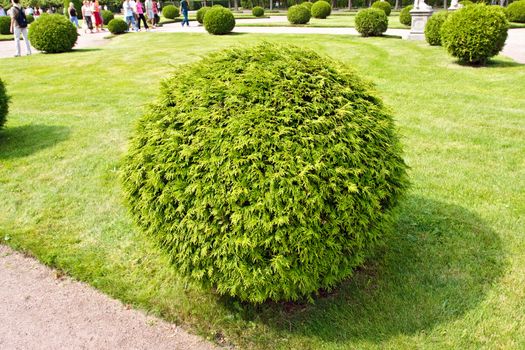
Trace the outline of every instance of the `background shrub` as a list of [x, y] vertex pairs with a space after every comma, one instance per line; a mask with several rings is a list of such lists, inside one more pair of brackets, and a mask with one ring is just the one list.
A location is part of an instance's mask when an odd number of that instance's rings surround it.
[[310, 12], [311, 10], [311, 9], [313, 5], [314, 4], [308, 1], [305, 2], [304, 2], [299, 5], [305, 6]]
[[391, 6], [388, 2], [384, 1], [377, 1], [372, 4], [373, 9], [374, 8], [377, 8], [383, 10], [387, 16], [389, 16], [391, 12]]
[[311, 13], [306, 6], [300, 5], [292, 5], [288, 10], [287, 17], [288, 21], [292, 24], [305, 24], [309, 22], [311, 15]]
[[38, 20], [32, 23], [28, 35], [31, 44], [38, 50], [49, 53], [57, 53], [71, 51], [77, 40], [78, 35], [75, 27], [65, 16], [56, 14], [51, 15], [47, 14], [42, 14]]
[[178, 17], [179, 17], [180, 13], [179, 14], [179, 9], [173, 5], [166, 5], [162, 10], [162, 16], [168, 19], [174, 19]]
[[108, 25], [110, 21], [114, 19], [114, 15], [113, 12], [107, 10], [103, 10], [102, 12], [101, 10], [101, 16], [103, 20], [104, 25]]
[[503, 47], [506, 39], [509, 25], [504, 13], [503, 9], [498, 6], [487, 6], [484, 4], [476, 4], [457, 10], [450, 14], [442, 26], [441, 34], [442, 38], [442, 44], [452, 56], [456, 57], [462, 62], [472, 64], [484, 64], [491, 57], [499, 53]]
[[203, 24], [205, 14], [210, 7], [205, 6], [207, 7], [202, 7], [197, 11], [196, 16], [196, 20], [197, 18], [198, 23]]
[[390, 221], [392, 210], [406, 186], [406, 168], [392, 118], [365, 82], [342, 64], [300, 48], [265, 43], [251, 48], [225, 50], [179, 70], [176, 76], [162, 83], [160, 98], [141, 119], [123, 167], [123, 186], [130, 210], [138, 226], [166, 250], [179, 274], [220, 292], [256, 303], [268, 300], [294, 300], [307, 296], [321, 288], [331, 288], [350, 275], [355, 267], [363, 263], [365, 252], [378, 239]]
[[235, 19], [233, 13], [229, 9], [222, 7], [216, 7], [214, 6], [208, 10], [205, 14], [204, 19], [204, 27], [208, 33], [216, 35], [221, 35], [226, 34], [231, 32], [235, 26]]
[[33, 21], [34, 23], [34, 16], [30, 15], [26, 15], [26, 19], [28, 24], [32, 23]]
[[260, 17], [264, 16], [264, 9], [261, 7], [259, 6], [257, 6], [252, 9], [252, 14], [256, 17]]
[[10, 28], [11, 18], [7, 16], [1, 16], [0, 19], [0, 34], [2, 34], [6, 35], [10, 34]]
[[459, 4], [464, 5], [462, 6], [467, 6], [475, 4], [472, 1], [468, 0], [461, 0], [460, 2], [459, 0]]
[[401, 10], [400, 13], [399, 17], [400, 23], [405, 24], [403, 25], [411, 26], [411, 16], [410, 12], [413, 8], [413, 5], [409, 5]]
[[0, 129], [4, 126], [7, 119], [8, 111], [9, 97], [7, 94], [3, 81], [0, 78]]
[[525, 0], [519, 0], [521, 1], [514, 2], [509, 5], [506, 9], [505, 12], [507, 17], [509, 21], [514, 22], [525, 23]]
[[332, 10], [331, 6], [328, 2], [321, 0], [316, 2], [311, 6], [311, 16], [315, 18], [324, 19], [330, 15]]
[[110, 21], [109, 22], [107, 26], [108, 30], [113, 34], [120, 34], [124, 33], [128, 31], [128, 24], [123, 20], [119, 18], [115, 18]]
[[388, 24], [388, 18], [383, 10], [375, 8], [367, 8], [359, 11], [356, 16], [355, 21], [355, 27], [358, 32], [364, 37], [373, 36], [379, 36], [387, 30]]
[[428, 20], [425, 26], [424, 32], [426, 40], [430, 45], [437, 46], [441, 46], [441, 29], [442, 25], [448, 16], [449, 12], [445, 11], [440, 11], [442, 12], [437, 12], [432, 15]]

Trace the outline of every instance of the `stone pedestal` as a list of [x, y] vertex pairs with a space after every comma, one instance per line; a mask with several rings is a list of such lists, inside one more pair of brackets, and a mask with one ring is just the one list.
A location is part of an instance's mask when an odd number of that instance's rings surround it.
[[424, 31], [428, 18], [432, 15], [433, 11], [430, 7], [430, 9], [412, 9], [410, 12], [412, 19], [410, 32], [408, 36], [408, 40], [425, 40]]

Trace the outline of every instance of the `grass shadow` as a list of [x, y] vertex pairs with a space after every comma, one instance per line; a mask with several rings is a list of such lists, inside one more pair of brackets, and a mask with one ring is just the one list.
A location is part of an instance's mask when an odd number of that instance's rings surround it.
[[72, 53], [92, 52], [100, 51], [103, 49], [99, 48], [83, 48], [77, 49], [73, 48], [73, 50], [69, 52]]
[[284, 338], [291, 333], [307, 338], [320, 338], [327, 342], [340, 343], [363, 340], [380, 343], [398, 335], [412, 335], [422, 331], [431, 330], [436, 325], [456, 319], [480, 303], [495, 280], [502, 276], [504, 255], [501, 242], [497, 234], [476, 215], [461, 207], [411, 195], [402, 205], [400, 218], [393, 231], [374, 252], [365, 265], [334, 291], [317, 297], [314, 304], [288, 303], [267, 303], [257, 306], [248, 305], [226, 298], [222, 300], [225, 306], [247, 320], [264, 323], [273, 328]]
[[454, 61], [455, 64], [462, 67], [476, 68], [480, 69], [487, 68], [502, 68], [515, 67], [524, 66], [524, 64], [515, 61], [510, 58], [505, 59], [497, 58], [493, 58], [488, 60], [485, 64], [471, 64], [459, 61], [459, 60]]
[[5, 160], [28, 156], [41, 150], [52, 146], [69, 138], [70, 128], [63, 126], [44, 125], [34, 124], [29, 124], [0, 130], [0, 159]]

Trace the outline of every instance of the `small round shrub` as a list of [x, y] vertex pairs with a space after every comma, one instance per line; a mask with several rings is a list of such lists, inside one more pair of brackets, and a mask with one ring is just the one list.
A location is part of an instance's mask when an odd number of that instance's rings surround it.
[[252, 9], [252, 14], [256, 17], [260, 17], [264, 16], [264, 12], [265, 13], [263, 8], [259, 6], [257, 6]]
[[204, 20], [204, 26], [207, 32], [214, 35], [221, 35], [226, 34], [231, 32], [235, 26], [235, 19], [233, 13], [229, 9], [222, 7], [216, 7], [214, 6], [205, 13]]
[[7, 16], [1, 16], [0, 19], [0, 34], [2, 34], [6, 35], [10, 34], [10, 28], [11, 18]]
[[525, 0], [519, 0], [521, 1], [514, 2], [509, 5], [506, 9], [505, 12], [507, 17], [509, 21], [514, 22], [525, 23]]
[[389, 16], [391, 12], [391, 5], [386, 1], [377, 1], [372, 4], [372, 8], [377, 8], [383, 10], [387, 16]]
[[322, 19], [324, 19], [328, 17], [331, 13], [332, 8], [330, 4], [325, 1], [321, 0], [316, 2], [311, 6], [311, 16], [315, 18]]
[[459, 59], [460, 62], [477, 65], [484, 64], [491, 57], [499, 53], [503, 47], [506, 39], [509, 25], [505, 15], [503, 9], [498, 6], [488, 6], [484, 4], [476, 4], [459, 9], [450, 14], [443, 24], [441, 31], [442, 44], [451, 55]]
[[0, 78], [0, 129], [3, 127], [7, 119], [8, 111], [9, 97], [7, 94], [3, 81]]
[[178, 17], [179, 17], [180, 13], [179, 14], [179, 9], [173, 5], [166, 5], [162, 10], [162, 16], [168, 19], [174, 19]]
[[469, 6], [475, 4], [472, 1], [468, 0], [461, 0], [463, 1], [459, 1], [458, 3], [463, 6]]
[[401, 23], [407, 26], [411, 26], [411, 16], [410, 12], [413, 8], [413, 5], [409, 5], [401, 10], [400, 12], [399, 19], [400, 23]]
[[441, 46], [441, 29], [442, 25], [448, 17], [449, 12], [445, 11], [441, 11], [433, 14], [428, 20], [425, 26], [424, 31], [426, 40], [430, 45], [435, 46]]
[[173, 265], [181, 275], [225, 294], [256, 303], [268, 300], [296, 300], [322, 289], [330, 289], [350, 275], [355, 268], [363, 263], [365, 253], [380, 237], [391, 220], [392, 210], [407, 186], [406, 169], [392, 117], [368, 84], [342, 64], [302, 48], [264, 43], [254, 47], [221, 51], [179, 70], [176, 75], [162, 83], [160, 97], [140, 120], [122, 169], [123, 187], [132, 216], [141, 230], [155, 241], [169, 254]]
[[203, 24], [204, 20], [204, 17], [206, 13], [211, 7], [204, 6], [206, 7], [202, 7], [197, 11], [196, 16], [196, 18], [198, 22], [198, 23]]
[[375, 8], [367, 8], [359, 11], [356, 16], [355, 21], [355, 27], [358, 32], [364, 37], [373, 36], [379, 36], [387, 30], [388, 24], [388, 18], [383, 10]]
[[110, 21], [114, 19], [114, 15], [113, 12], [107, 10], [103, 10], [101, 13], [101, 16], [103, 20], [104, 25], [108, 25]]
[[288, 21], [292, 24], [304, 24], [308, 23], [311, 17], [311, 12], [306, 6], [302, 5], [292, 5], [288, 10], [287, 17]]
[[28, 24], [32, 23], [33, 21], [34, 23], [34, 16], [30, 15], [26, 15], [26, 19]]
[[128, 31], [128, 26], [127, 22], [119, 18], [115, 18], [110, 21], [109, 22], [107, 26], [108, 30], [113, 34], [120, 34], [124, 33]]
[[313, 3], [308, 1], [304, 2], [299, 5], [305, 6], [310, 12], [313, 5]]
[[42, 14], [38, 20], [32, 23], [28, 34], [28, 37], [32, 45], [38, 50], [49, 53], [58, 53], [71, 51], [77, 40], [78, 36], [77, 30], [75, 27], [65, 16], [56, 14]]

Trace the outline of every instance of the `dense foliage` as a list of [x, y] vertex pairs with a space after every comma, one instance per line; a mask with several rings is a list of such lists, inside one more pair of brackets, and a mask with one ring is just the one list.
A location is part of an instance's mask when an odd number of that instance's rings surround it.
[[505, 12], [507, 17], [509, 21], [514, 22], [525, 23], [525, 0], [522, 0], [511, 3], [506, 9]]
[[252, 14], [256, 17], [260, 17], [264, 16], [265, 11], [264, 10], [262, 7], [258, 6], [257, 6], [252, 9]]
[[441, 11], [433, 14], [428, 20], [425, 27], [424, 31], [426, 40], [430, 45], [437, 46], [441, 46], [441, 28], [448, 16], [449, 12], [445, 11]]
[[0, 129], [4, 126], [7, 119], [8, 111], [9, 97], [7, 94], [5, 86], [2, 80], [0, 78]]
[[404, 8], [400, 11], [399, 19], [400, 23], [409, 26], [411, 26], [411, 20], [412, 20], [410, 12], [413, 8], [413, 6], [411, 5]]
[[204, 18], [204, 26], [207, 32], [214, 35], [221, 35], [226, 34], [231, 32], [235, 26], [235, 19], [233, 13], [228, 9], [223, 7], [215, 6], [206, 11]]
[[300, 5], [293, 5], [295, 6], [291, 6], [288, 10], [287, 17], [288, 21], [292, 24], [304, 24], [308, 23], [311, 17], [311, 12], [306, 6]]
[[173, 5], [166, 5], [162, 10], [162, 16], [168, 19], [174, 19], [178, 17], [179, 17], [180, 13], [179, 14], [179, 9]]
[[110, 21], [114, 19], [114, 15], [113, 12], [107, 10], [103, 10], [102, 12], [101, 10], [101, 16], [103, 20], [104, 25], [108, 25]]
[[350, 275], [355, 267], [363, 263], [365, 252], [378, 239], [390, 221], [392, 210], [406, 186], [406, 168], [392, 118], [370, 86], [342, 64], [300, 48], [265, 43], [248, 49], [232, 49], [213, 54], [201, 61], [177, 70], [177, 74], [162, 84], [160, 97], [141, 119], [123, 167], [123, 185], [130, 209], [137, 225], [163, 247], [180, 274], [223, 293], [256, 303], [268, 300], [296, 300], [324, 288], [331, 288]]
[[374, 8], [377, 8], [383, 10], [387, 16], [389, 16], [391, 12], [391, 5], [386, 1], [377, 1], [372, 4], [373, 9]]
[[107, 26], [108, 30], [113, 34], [120, 34], [124, 33], [128, 31], [128, 24], [123, 20], [119, 18], [115, 18], [110, 21], [109, 22]]
[[0, 19], [0, 34], [6, 35], [10, 34], [10, 28], [11, 18], [7, 16], [1, 16]]
[[199, 22], [197, 23], [203, 24], [204, 20], [204, 18], [205, 14], [210, 7], [204, 6], [199, 9], [196, 14], [196, 20]]
[[443, 24], [441, 30], [442, 44], [452, 56], [456, 57], [462, 62], [472, 64], [484, 64], [491, 57], [499, 53], [503, 47], [506, 39], [509, 25], [504, 13], [503, 9], [498, 6], [488, 6], [484, 4], [477, 4], [475, 5], [467, 6], [452, 13]]
[[355, 27], [358, 32], [364, 37], [373, 36], [379, 36], [387, 30], [388, 24], [388, 18], [383, 10], [375, 8], [367, 8], [359, 11], [356, 16], [355, 21]]
[[56, 14], [51, 15], [47, 14], [42, 14], [38, 20], [31, 24], [28, 36], [32, 46], [33, 46], [38, 50], [49, 53], [58, 53], [71, 51], [76, 43], [78, 35], [77, 30], [75, 27], [65, 16]]
[[322, 19], [324, 19], [328, 17], [331, 13], [332, 8], [330, 4], [325, 1], [321, 0], [316, 2], [311, 6], [311, 16], [315, 18]]
[[313, 5], [313, 3], [308, 1], [301, 3], [301, 5], [306, 7], [310, 12]]
[[26, 15], [26, 19], [28, 24], [32, 23], [33, 21], [34, 23], [34, 16], [30, 15]]

